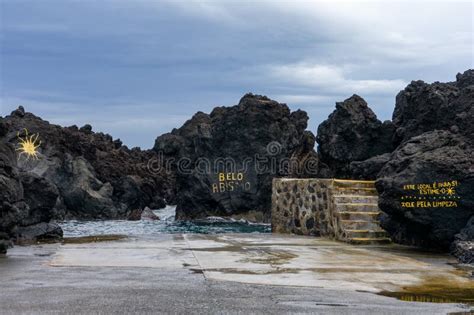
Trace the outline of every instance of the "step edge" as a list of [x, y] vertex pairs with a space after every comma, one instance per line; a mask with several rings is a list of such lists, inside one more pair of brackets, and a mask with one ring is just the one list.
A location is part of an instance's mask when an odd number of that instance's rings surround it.
[[353, 205], [359, 206], [363, 205], [364, 206], [377, 206], [378, 208], [378, 203], [333, 203], [337, 206], [355, 206]]
[[354, 230], [349, 229], [345, 229], [345, 232], [363, 233], [375, 233], [386, 232], [386, 231], [382, 229], [378, 230], [358, 230], [354, 229]]
[[391, 241], [391, 239], [387, 237], [385, 238], [347, 238], [348, 240], [361, 241]]
[[376, 211], [378, 212], [372, 211], [340, 211], [336, 213], [343, 214], [362, 214], [373, 215], [383, 213], [380, 211]]

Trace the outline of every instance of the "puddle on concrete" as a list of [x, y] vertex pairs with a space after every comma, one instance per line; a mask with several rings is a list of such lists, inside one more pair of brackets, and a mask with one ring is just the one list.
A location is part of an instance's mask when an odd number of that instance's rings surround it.
[[127, 236], [126, 235], [112, 234], [110, 235], [97, 235], [78, 237], [66, 237], [63, 239], [63, 243], [66, 244], [79, 244], [90, 243], [99, 242], [112, 241], [119, 240], [127, 238]]
[[464, 303], [474, 305], [474, 280], [466, 278], [461, 281], [456, 281], [448, 277], [441, 276], [439, 277], [426, 277], [421, 284], [412, 286], [403, 287], [401, 291], [393, 292], [387, 291], [383, 291], [377, 294], [385, 296], [392, 297], [405, 301], [418, 302], [443, 303]]
[[193, 248], [186, 248], [185, 250], [195, 251], [214, 252], [242, 252], [243, 249], [245, 249], [241, 246], [237, 245], [227, 245], [223, 246], [215, 247]]
[[301, 270], [295, 269], [279, 268], [267, 270], [253, 270], [249, 269], [227, 268], [207, 268], [205, 269], [199, 269], [203, 272], [217, 272], [227, 274], [231, 274], [254, 275], [263, 275], [280, 274], [297, 273]]
[[224, 246], [218, 247], [194, 248], [187, 249], [193, 251], [218, 252], [234, 252], [241, 253], [245, 251], [247, 255], [249, 255], [252, 257], [247, 257], [238, 261], [239, 262], [246, 262], [259, 264], [278, 265], [282, 265], [299, 256], [289, 252], [263, 248], [255, 246], [243, 246], [240, 244], [233, 244], [231, 243]]
[[282, 265], [288, 263], [292, 259], [293, 259], [299, 256], [285, 251], [274, 251], [269, 252], [259, 250], [254, 257], [249, 257], [238, 261], [241, 262], [246, 262], [258, 264], [264, 264], [272, 266], [278, 265]]

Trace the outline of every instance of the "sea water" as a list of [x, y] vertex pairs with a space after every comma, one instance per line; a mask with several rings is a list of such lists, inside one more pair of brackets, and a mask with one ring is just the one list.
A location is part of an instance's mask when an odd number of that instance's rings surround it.
[[271, 228], [269, 224], [261, 224], [251, 223], [244, 220], [238, 220], [226, 219], [218, 217], [210, 217], [202, 220], [184, 221], [175, 221], [175, 206], [166, 206], [164, 209], [154, 210], [155, 214], [160, 217], [160, 220], [150, 220], [146, 219], [137, 221], [119, 220], [103, 220], [85, 221], [73, 220], [58, 222], [64, 231], [64, 237], [77, 237], [93, 235], [121, 234], [130, 236], [149, 235], [177, 233], [200, 233], [207, 234], [230, 233], [267, 233], [271, 232]]

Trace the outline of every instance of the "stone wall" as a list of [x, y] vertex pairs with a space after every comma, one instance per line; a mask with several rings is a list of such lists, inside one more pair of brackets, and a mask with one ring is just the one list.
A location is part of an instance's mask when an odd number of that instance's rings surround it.
[[378, 195], [374, 185], [374, 181], [357, 180], [323, 179], [314, 178], [308, 179], [296, 179], [280, 178], [273, 180], [272, 205], [272, 231], [278, 233], [291, 233], [303, 235], [324, 236], [356, 244], [377, 244], [390, 242], [387, 233], [380, 226], [379, 217], [381, 212], [378, 206]]
[[331, 193], [332, 179], [297, 179], [275, 178], [273, 181], [272, 206], [272, 232], [281, 233], [291, 233], [303, 235], [325, 236], [334, 234], [334, 227], [331, 221], [332, 216]]

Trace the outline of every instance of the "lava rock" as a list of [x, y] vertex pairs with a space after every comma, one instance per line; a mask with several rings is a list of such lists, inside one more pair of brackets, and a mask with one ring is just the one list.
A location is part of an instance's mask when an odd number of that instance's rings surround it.
[[366, 180], [375, 180], [378, 174], [383, 167], [390, 159], [392, 153], [386, 153], [384, 154], [375, 156], [366, 160], [362, 161], [355, 161], [350, 163], [350, 174], [351, 178], [355, 179]]
[[149, 207], [145, 207], [145, 208], [141, 214], [141, 219], [144, 220], [160, 220], [160, 218], [156, 215], [154, 213]]
[[455, 236], [455, 240], [451, 246], [451, 254], [456, 257], [461, 263], [470, 264], [474, 264], [474, 216], [470, 218], [470, 219], [464, 228], [460, 232], [460, 233]]
[[180, 128], [157, 138], [153, 149], [167, 161], [174, 160], [170, 165], [176, 175], [177, 219], [192, 219], [210, 216], [229, 216], [245, 213], [253, 210], [263, 213], [264, 220], [269, 220], [271, 203], [271, 183], [273, 177], [290, 175], [294, 177], [317, 176], [320, 167], [314, 148], [314, 135], [306, 130], [308, 118], [307, 114], [300, 110], [291, 112], [286, 104], [281, 104], [264, 96], [247, 94], [240, 100], [239, 104], [231, 107], [217, 107], [209, 114], [198, 112]]
[[56, 186], [45, 178], [41, 177], [34, 173], [20, 173], [20, 180], [22, 184], [23, 188], [24, 201], [28, 204], [29, 208], [28, 215], [19, 223], [23, 226], [35, 224], [39, 222], [48, 222], [54, 218], [62, 215], [62, 213], [57, 213], [60, 209], [56, 209], [56, 205], [59, 201], [59, 192]]
[[131, 211], [127, 219], [127, 220], [132, 221], [137, 221], [141, 220], [141, 214], [143, 211], [143, 209], [135, 209]]
[[382, 123], [368, 106], [364, 99], [357, 95], [354, 95], [344, 101], [336, 103], [336, 109], [327, 119], [319, 125], [317, 135], [318, 151], [321, 162], [326, 164], [332, 172], [332, 177], [343, 178], [351, 178], [350, 163], [356, 161], [363, 161], [375, 156], [390, 152], [394, 149], [392, 142], [394, 127], [389, 121]]
[[12, 246], [12, 240], [35, 240], [39, 238], [50, 238], [62, 237], [62, 229], [58, 226], [50, 226], [48, 222], [55, 215], [54, 210], [58, 197], [58, 193], [56, 187], [45, 179], [33, 173], [24, 173], [19, 171], [15, 149], [12, 144], [5, 141], [5, 132], [0, 139], [0, 253], [6, 253], [8, 247]]
[[50, 223], [42, 222], [37, 224], [36, 224], [25, 227], [20, 227], [17, 232], [16, 238], [16, 242], [20, 244], [28, 244], [33, 243], [39, 241], [61, 241], [63, 236], [63, 232], [60, 226], [56, 223]]
[[160, 220], [160, 218], [156, 215], [154, 213], [149, 207], [145, 207], [144, 209], [136, 209], [131, 212], [128, 218], [129, 221], [150, 220]]
[[[376, 186], [379, 193], [379, 208], [387, 214], [381, 218], [382, 227], [388, 231], [394, 241], [401, 243], [417, 245], [433, 248], [448, 249], [455, 236], [464, 227], [474, 212], [474, 148], [468, 144], [470, 140], [458, 134], [454, 134], [448, 131], [437, 130], [424, 133], [405, 142], [395, 150], [378, 175]], [[440, 182], [457, 180], [458, 184], [455, 190], [456, 206], [429, 206], [403, 207], [402, 202], [407, 193], [404, 189], [404, 185]], [[422, 199], [436, 196], [417, 195], [417, 199]]]
[[437, 82], [432, 84], [428, 84], [422, 81], [413, 81], [402, 91], [396, 96], [396, 104], [393, 116], [393, 123], [396, 128], [395, 136], [394, 140], [396, 145], [408, 140], [413, 137], [428, 131], [437, 130], [449, 130], [456, 133], [458, 132], [471, 140], [474, 136], [474, 124], [472, 124], [474, 113], [474, 70], [469, 70], [462, 74], [458, 74], [456, 82], [443, 83]]
[[92, 132], [92, 126], [89, 124], [87, 124], [83, 126], [80, 129], [80, 131], [87, 134], [91, 134]]
[[[114, 141], [110, 135], [92, 131], [92, 126], [87, 124], [79, 129], [75, 126], [64, 128], [47, 122], [29, 112], [25, 112], [24, 108], [19, 108], [0, 121], [0, 128], [4, 143], [15, 146], [18, 142], [17, 132], [24, 137], [27, 129], [30, 134], [38, 134], [41, 143], [38, 152], [38, 159], [27, 159], [24, 155], [18, 158], [18, 171], [26, 182], [34, 186], [25, 193], [26, 200], [32, 206], [30, 215], [43, 213], [43, 208], [53, 206], [52, 219], [113, 219], [126, 218], [133, 209], [157, 204], [166, 197], [171, 200], [174, 184], [167, 181], [164, 171], [149, 169], [150, 161], [158, 158], [153, 150], [129, 150], [118, 140]], [[40, 186], [44, 186], [43, 195], [34, 191]]]
[[0, 254], [6, 254], [9, 247], [10, 248], [12, 245], [12, 243], [8, 234], [4, 232], [0, 232]]
[[23, 188], [17, 167], [15, 150], [14, 146], [6, 142], [3, 136], [0, 139], [0, 236], [0, 252], [5, 253], [11, 242], [10, 240], [13, 236], [18, 226], [28, 215], [29, 207], [24, 201]]
[[459, 261], [460, 262], [466, 264], [474, 264], [474, 241], [456, 241], [452, 244], [451, 249], [451, 254], [456, 257]]

